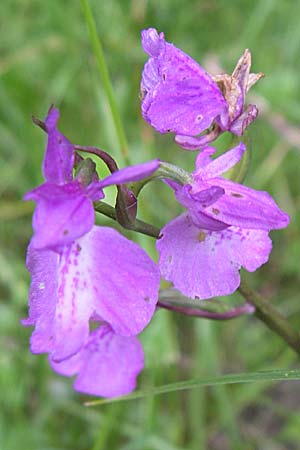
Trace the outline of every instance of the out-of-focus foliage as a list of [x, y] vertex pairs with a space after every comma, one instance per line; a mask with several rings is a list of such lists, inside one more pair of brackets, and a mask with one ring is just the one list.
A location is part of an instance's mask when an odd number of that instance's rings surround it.
[[[255, 384], [171, 394], [92, 409], [82, 407], [82, 398], [72, 391], [71, 382], [51, 372], [45, 356], [32, 356], [28, 349], [30, 330], [20, 327], [20, 319], [26, 315], [29, 278], [24, 265], [26, 247], [31, 235], [31, 213], [34, 205], [21, 202], [23, 194], [42, 181], [40, 169], [45, 141], [44, 134], [31, 123], [31, 114], [43, 118], [52, 102], [61, 109], [60, 129], [76, 144], [100, 146], [119, 158], [119, 149], [106, 99], [99, 78], [79, 2], [54, 0], [5, 0], [0, 4], [0, 233], [0, 385], [1, 389], [0, 430], [0, 450], [48, 450], [123, 449], [157, 450], [200, 449], [299, 449], [299, 385], [292, 383], [273, 385]], [[266, 77], [253, 90], [251, 101], [259, 104], [262, 114], [249, 131], [253, 152], [251, 170], [246, 182], [253, 187], [270, 190], [282, 208], [292, 214], [291, 224], [287, 230], [273, 233], [274, 249], [270, 263], [255, 274], [250, 274], [247, 279], [287, 315], [297, 328], [300, 324], [299, 288], [300, 220], [300, 163], [300, 91], [299, 86], [300, 58], [299, 1], [253, 0], [237, 1], [127, 0], [92, 1], [91, 5], [103, 44], [117, 100], [127, 135], [132, 163], [142, 162], [154, 157], [160, 157], [189, 169], [193, 167], [194, 156], [179, 149], [170, 136], [160, 136], [142, 121], [139, 109], [139, 79], [146, 56], [141, 49], [139, 35], [142, 28], [153, 26], [165, 32], [167, 39], [191, 55], [211, 71], [220, 66], [229, 73], [246, 46], [253, 54], [253, 71], [265, 71]], [[219, 324], [173, 315], [164, 311], [158, 313], [142, 337], [147, 357], [147, 367], [140, 379], [141, 387], [226, 372], [292, 367], [297, 359], [282, 342], [254, 318], [249, 317]], [[162, 225], [180, 211], [169, 191], [161, 185], [146, 188], [140, 208], [140, 216], [157, 225]], [[140, 241], [154, 257], [151, 239], [140, 237]], [[220, 148], [230, 144], [225, 136], [219, 143]]]

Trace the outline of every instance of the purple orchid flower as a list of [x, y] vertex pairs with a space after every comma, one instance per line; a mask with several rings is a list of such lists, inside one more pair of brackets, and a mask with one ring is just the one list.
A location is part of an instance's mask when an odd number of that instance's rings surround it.
[[[184, 148], [188, 150], [197, 150], [215, 139], [223, 131], [228, 130], [237, 135], [243, 134], [244, 130], [257, 117], [257, 108], [252, 104], [244, 110], [245, 95], [248, 90], [263, 74], [249, 74], [251, 63], [251, 54], [247, 49], [240, 59], [231, 77], [227, 75], [212, 77], [190, 57], [172, 44], [166, 42], [163, 34], [152, 28], [142, 31], [142, 47], [150, 57], [143, 70], [141, 85], [142, 97], [142, 114], [145, 120], [159, 132], [164, 133], [170, 132], [175, 133], [175, 141]], [[211, 131], [199, 137], [195, 137], [213, 126]]]
[[[156, 308], [160, 276], [157, 266], [140, 247], [111, 228], [94, 226], [93, 200], [104, 198], [103, 188], [115, 183], [120, 184], [141, 179], [156, 170], [159, 161], [139, 165], [128, 170], [116, 172], [99, 182], [94, 175], [89, 185], [84, 184], [80, 178], [72, 180], [72, 169], [75, 157], [73, 146], [57, 129], [58, 111], [52, 107], [45, 121], [48, 139], [43, 167], [46, 182], [26, 195], [26, 200], [35, 200], [37, 205], [33, 220], [34, 235], [29, 246], [27, 256], [27, 266], [31, 276], [31, 285], [29, 295], [29, 318], [22, 321], [24, 326], [36, 326], [31, 338], [31, 352], [36, 353], [48, 353], [53, 368], [59, 372], [67, 374], [72, 370], [79, 374], [74, 387], [82, 392], [98, 395], [123, 395], [134, 388], [136, 377], [143, 365], [143, 353], [136, 336], [147, 326]], [[90, 332], [90, 322], [100, 325], [95, 331]], [[95, 380], [111, 374], [98, 385]], [[93, 372], [94, 368], [100, 370], [96, 377]], [[127, 349], [131, 354], [120, 356]]]
[[268, 260], [272, 245], [268, 231], [285, 227], [289, 224], [289, 216], [280, 209], [268, 193], [254, 190], [219, 176], [237, 163], [245, 150], [245, 146], [241, 144], [213, 161], [210, 157], [215, 150], [207, 147], [198, 156], [192, 184], [181, 186], [175, 182], [168, 183], [173, 187], [177, 199], [188, 211], [168, 223], [161, 231], [161, 238], [156, 242], [159, 255], [159, 266], [162, 276], [173, 283], [175, 287], [188, 297], [202, 299], [231, 294], [237, 289], [240, 283], [239, 271], [242, 266], [249, 271], [254, 271]]
[[82, 349], [72, 357], [59, 363], [57, 363], [50, 359], [51, 366], [57, 373], [70, 377], [78, 374], [74, 384], [74, 389], [80, 392], [92, 395], [107, 397], [113, 397], [127, 394], [133, 391], [136, 386], [136, 378], [143, 368], [144, 364], [144, 356], [142, 347], [138, 339], [134, 336], [126, 337], [120, 336], [112, 331], [109, 325], [105, 324], [100, 326], [95, 330], [91, 332], [87, 341]]
[[37, 249], [48, 249], [57, 250], [60, 246], [70, 244], [75, 240], [91, 230], [95, 221], [93, 202], [104, 198], [103, 187], [137, 181], [150, 175], [159, 167], [159, 160], [154, 160], [148, 163], [138, 165], [115, 172], [101, 181], [94, 175], [90, 183], [86, 185], [86, 180], [81, 180], [79, 175], [77, 179], [73, 179], [73, 168], [75, 157], [74, 146], [57, 129], [57, 122], [60, 114], [56, 108], [50, 108], [45, 123], [48, 139], [43, 165], [43, 172], [46, 182], [24, 195], [24, 200], [34, 200], [37, 204], [33, 218], [34, 235], [30, 244]]
[[[138, 245], [128, 240], [111, 228], [94, 226], [91, 231], [69, 245], [63, 246], [60, 254], [51, 250], [37, 250], [29, 246], [27, 257], [27, 266], [31, 276], [31, 284], [29, 296], [29, 318], [23, 321], [23, 325], [36, 327], [31, 338], [31, 353], [49, 353], [52, 366], [59, 373], [75, 361], [80, 362], [80, 374], [84, 373], [84, 387], [79, 383], [74, 386], [79, 391], [96, 395], [122, 395], [129, 392], [127, 386], [134, 388], [133, 379], [142, 369], [142, 351], [136, 337], [148, 324], [155, 310], [158, 296], [159, 276], [156, 265]], [[100, 374], [93, 374], [92, 366], [98, 364], [102, 372], [111, 373], [111, 377], [103, 380], [96, 388], [95, 379], [99, 380]], [[118, 361], [112, 358], [129, 345], [131, 354], [121, 358], [120, 370], [118, 373]], [[98, 333], [90, 333], [90, 322], [101, 325]], [[103, 344], [99, 342], [103, 335], [101, 331], [102, 327], [110, 328]], [[90, 367], [88, 355], [91, 355], [93, 349], [94, 353]], [[104, 350], [111, 348], [111, 352], [104, 356]], [[126, 372], [125, 361], [129, 364]]]

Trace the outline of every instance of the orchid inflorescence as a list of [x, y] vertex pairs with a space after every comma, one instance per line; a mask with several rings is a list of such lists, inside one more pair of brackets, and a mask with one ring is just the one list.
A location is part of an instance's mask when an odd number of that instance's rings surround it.
[[[73, 145], [57, 128], [59, 111], [51, 106], [45, 121], [35, 120], [46, 132], [48, 137], [43, 164], [44, 183], [25, 195], [25, 199], [36, 201], [36, 207], [33, 217], [33, 235], [27, 251], [27, 267], [31, 275], [29, 298], [29, 317], [22, 321], [23, 325], [34, 326], [30, 344], [32, 353], [48, 353], [51, 367], [64, 376], [76, 376], [74, 388], [80, 392], [108, 397], [127, 394], [135, 389], [136, 379], [144, 364], [143, 349], [137, 337], [149, 323], [158, 306], [172, 309], [172, 301], [163, 302], [159, 294], [160, 278], [169, 281], [180, 293], [196, 302], [234, 293], [239, 287], [241, 266], [251, 272], [267, 262], [272, 246], [268, 231], [286, 227], [290, 220], [268, 193], [255, 190], [221, 176], [244, 158], [248, 150], [243, 142], [216, 158], [212, 142], [225, 131], [240, 137], [258, 114], [255, 105], [245, 106], [246, 92], [263, 74], [250, 74], [251, 56], [247, 49], [231, 75], [211, 76], [189, 56], [165, 40], [164, 35], [151, 28], [142, 32], [142, 45], [150, 57], [145, 65], [142, 76], [142, 114], [145, 120], [160, 133], [174, 132], [176, 143], [186, 150], [198, 150], [194, 172], [189, 173], [179, 167], [158, 159], [119, 169], [112, 156], [101, 150]], [[168, 223], [160, 230], [137, 219], [137, 204], [141, 186], [159, 178], [173, 190], [176, 200], [185, 208], [185, 212]], [[95, 225], [95, 210], [114, 218], [125, 228], [151, 235], [156, 238], [156, 247], [159, 255], [158, 262], [154, 262], [140, 246], [125, 237], [113, 228]], [[93, 160], [82, 156], [83, 151], [98, 155], [107, 165], [112, 174], [100, 181]], [[115, 209], [103, 202], [105, 186], [116, 185], [118, 191]], [[254, 312], [254, 306], [246, 305], [243, 312]]]

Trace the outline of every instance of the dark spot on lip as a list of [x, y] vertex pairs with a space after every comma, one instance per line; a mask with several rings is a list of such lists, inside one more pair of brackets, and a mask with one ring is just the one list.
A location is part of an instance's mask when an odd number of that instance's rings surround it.
[[243, 196], [243, 195], [238, 193], [232, 192], [231, 191], [230, 195], [237, 198], [242, 198]]
[[82, 250], [80, 249], [82, 249], [80, 245], [78, 244], [77, 243], [76, 250], [78, 253]]
[[165, 80], [166, 80], [166, 74], [163, 73], [162, 75], [162, 79]]
[[149, 296], [145, 296], [147, 297], [144, 297], [144, 301], [147, 302], [151, 301], [150, 300]]
[[63, 233], [61, 233], [65, 236], [68, 235], [69, 231], [67, 229], [63, 230]]
[[212, 208], [212, 213], [216, 215], [217, 215], [221, 212], [216, 208]]
[[201, 242], [205, 241], [206, 237], [206, 233], [204, 231], [200, 231], [198, 234], [197, 238], [199, 242]]

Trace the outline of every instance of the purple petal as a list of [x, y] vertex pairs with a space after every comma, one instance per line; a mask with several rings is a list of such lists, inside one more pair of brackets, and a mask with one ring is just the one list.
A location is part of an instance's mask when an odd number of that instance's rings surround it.
[[157, 30], [153, 28], [150, 28], [146, 30], [142, 30], [141, 35], [142, 42], [142, 46], [146, 53], [153, 57], [157, 57], [163, 52], [165, 48], [165, 44], [164, 33], [162, 33], [158, 34]]
[[273, 199], [267, 192], [261, 191], [257, 191], [246, 186], [236, 183], [232, 181], [220, 178], [215, 178], [210, 180], [209, 184], [216, 185], [224, 189], [225, 194], [221, 197], [211, 206], [205, 207], [205, 214], [211, 217], [230, 225], [236, 226], [249, 229], [258, 229], [268, 231], [272, 229], [278, 229], [286, 227], [289, 222], [289, 216], [279, 208]]
[[230, 294], [236, 290], [240, 283], [239, 269], [243, 266], [247, 271], [254, 271], [268, 260], [272, 245], [267, 232], [258, 230], [242, 230], [236, 227], [231, 227], [219, 232], [213, 232], [202, 230], [195, 226], [187, 214], [183, 214], [172, 221], [162, 229], [162, 238], [157, 241], [157, 248], [160, 255], [159, 260], [159, 266], [162, 276], [167, 280], [172, 282], [174, 286], [187, 297], [203, 299]]
[[197, 137], [186, 136], [184, 135], [179, 135], [179, 134], [175, 136], [175, 142], [180, 145], [180, 146], [186, 150], [194, 151], [197, 150], [201, 149], [206, 146], [213, 141], [218, 137], [220, 133], [217, 129], [210, 131], [212, 132], [206, 133], [204, 134], [197, 138]]
[[59, 186], [51, 183], [45, 183], [25, 195], [25, 200], [34, 200], [37, 204], [33, 219], [34, 235], [32, 241], [32, 246], [37, 249], [55, 249], [63, 245], [67, 245], [71, 243], [77, 238], [88, 232], [92, 227], [94, 223], [94, 209], [91, 201], [78, 181]]
[[30, 317], [22, 323], [23, 325], [36, 325], [31, 344], [34, 353], [50, 352], [53, 360], [60, 361], [73, 355], [85, 344], [89, 334], [89, 319], [96, 317], [109, 323], [115, 331], [126, 336], [138, 334], [150, 321], [157, 303], [160, 277], [157, 266], [138, 245], [128, 240], [113, 229], [95, 226], [91, 231], [71, 245], [62, 247], [59, 255], [53, 251], [36, 250], [30, 245], [28, 252], [28, 266], [32, 279], [30, 291]]
[[46, 181], [59, 184], [63, 184], [72, 181], [72, 171], [74, 163], [75, 153], [73, 146], [64, 135], [57, 130], [57, 122], [59, 118], [59, 112], [56, 108], [51, 108], [45, 120], [46, 128], [48, 136], [48, 140], [43, 163], [43, 174]]
[[213, 147], [206, 147], [201, 151], [199, 152], [196, 158], [196, 162], [195, 163], [196, 169], [194, 173], [196, 174], [201, 171], [203, 170], [203, 168], [209, 164], [211, 164], [212, 160], [211, 155], [213, 155], [216, 151], [217, 150]]
[[228, 227], [228, 224], [219, 219], [215, 216], [211, 216], [210, 211], [214, 211], [213, 207], [207, 214], [207, 207], [215, 203], [224, 193], [224, 189], [220, 188], [217, 186], [210, 186], [202, 182], [201, 187], [198, 183], [198, 191], [192, 194], [190, 185], [181, 186], [175, 190], [176, 199], [184, 206], [188, 209], [191, 219], [197, 227], [214, 231], [222, 230]]
[[152, 160], [145, 163], [140, 164], [126, 167], [115, 172], [110, 175], [99, 182], [99, 187], [104, 188], [104, 187], [116, 184], [124, 184], [141, 180], [151, 175], [159, 168], [160, 162], [157, 158], [156, 160]]
[[[194, 194], [193, 194], [192, 198], [198, 202], [204, 207], [206, 207], [211, 205], [215, 203], [220, 197], [224, 195], [225, 191], [221, 188], [218, 186], [212, 186], [205, 189], [204, 189]], [[190, 188], [192, 188], [191, 185]]]
[[78, 241], [87, 259], [85, 270], [92, 275], [88, 285], [90, 296], [94, 297], [95, 311], [102, 319], [110, 324], [116, 333], [128, 336], [137, 334], [145, 328], [151, 319], [154, 312], [158, 298], [159, 278], [159, 272], [157, 267], [147, 254], [138, 245], [124, 237], [116, 231], [107, 227], [93, 227], [92, 231]]
[[24, 326], [31, 326], [35, 325], [35, 329], [31, 337], [31, 353], [39, 353], [50, 352], [53, 348], [53, 341], [54, 337], [53, 330], [53, 324], [55, 313], [57, 285], [57, 281], [58, 255], [51, 251], [35, 250], [30, 243], [28, 247], [26, 262], [27, 268], [31, 275], [31, 281], [29, 293], [29, 318], [21, 321]]
[[136, 384], [136, 379], [143, 367], [144, 363], [144, 358], [142, 346], [136, 337], [123, 337], [116, 334], [113, 331], [108, 325], [103, 325], [91, 333], [88, 341], [82, 350], [73, 357], [60, 363], [50, 361], [52, 368], [62, 375], [71, 376], [78, 373], [74, 386], [77, 391], [88, 394], [106, 397], [112, 397], [124, 395], [134, 391]]
[[89, 320], [94, 311], [96, 300], [94, 290], [92, 268], [90, 261], [89, 248], [85, 245], [86, 235], [84, 237], [75, 241], [72, 245], [63, 247], [57, 275], [58, 282], [54, 329], [55, 337], [54, 347], [51, 356], [53, 360], [60, 361], [73, 355], [85, 344], [89, 334]]
[[201, 164], [204, 158], [208, 157], [213, 153], [211, 148], [204, 149], [197, 158], [196, 165], [197, 169], [194, 175], [196, 181], [199, 176], [202, 179], [208, 179], [218, 177], [238, 163], [246, 150], [246, 146], [241, 142], [239, 145], [232, 149], [226, 152], [208, 163], [207, 163], [205, 159], [206, 164], [201, 167]]
[[227, 104], [218, 86], [202, 67], [197, 64], [194, 60], [171, 44], [164, 41], [163, 33], [159, 35], [155, 29], [150, 29], [142, 31], [142, 41], [144, 49], [151, 56], [143, 70], [141, 86], [144, 97], [142, 103], [142, 114], [146, 121], [161, 133], [172, 132], [180, 135], [193, 136], [198, 134], [208, 128], [216, 117], [227, 114]]
[[[209, 128], [215, 118], [223, 112], [226, 108], [226, 104], [221, 93], [218, 96], [218, 87], [209, 85], [206, 79], [200, 78], [187, 78], [181, 81], [177, 80], [159, 83], [152, 95], [151, 104], [146, 108], [142, 105], [143, 116], [147, 122], [157, 130], [162, 133], [172, 132], [178, 135], [193, 136], [197, 135]], [[206, 141], [201, 138], [201, 145], [205, 145]]]

